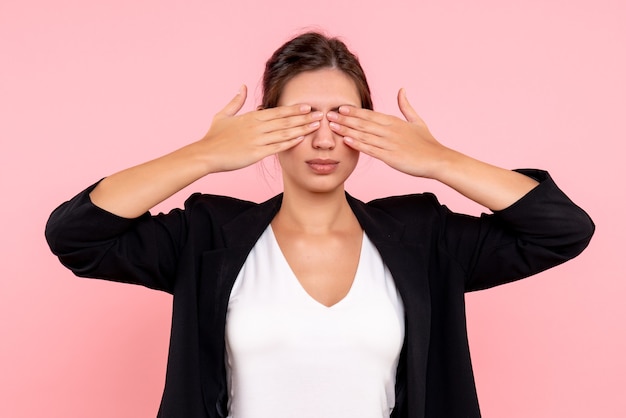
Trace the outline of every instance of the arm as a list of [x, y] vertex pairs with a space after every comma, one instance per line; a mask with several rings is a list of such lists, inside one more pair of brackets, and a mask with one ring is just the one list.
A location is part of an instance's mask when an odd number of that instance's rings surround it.
[[472, 200], [492, 210], [501, 210], [513, 204], [537, 185], [537, 181], [525, 175], [488, 164], [469, 157], [442, 145], [433, 137], [425, 124], [408, 102], [404, 90], [400, 90], [398, 97], [398, 105], [407, 120], [371, 111], [342, 105], [338, 112], [329, 112], [327, 117], [331, 122], [331, 128], [344, 137], [344, 141], [353, 148], [381, 160], [393, 168], [410, 175], [434, 179], [446, 184]]
[[539, 184], [516, 202], [504, 209], [489, 215], [484, 214], [478, 219], [463, 215], [453, 214], [443, 207], [442, 216], [445, 226], [442, 230], [442, 243], [448, 252], [464, 269], [465, 287], [467, 291], [479, 290], [527, 277], [562, 263], [575, 257], [586, 248], [594, 232], [595, 227], [588, 214], [570, 200], [558, 187], [547, 172], [536, 170], [520, 170], [524, 175], [537, 180]]
[[246, 99], [245, 85], [225, 108], [215, 116], [210, 129], [204, 138], [164, 156], [114, 174], [102, 180], [90, 194], [90, 198], [96, 206], [122, 217], [133, 218], [140, 216], [154, 206], [188, 185], [210, 173], [235, 170], [252, 164], [268, 156], [295, 146], [308, 134], [317, 129], [316, 121], [320, 120], [322, 116], [319, 112], [312, 112], [309, 105], [298, 105], [255, 111], [237, 116]]
[[455, 259], [464, 272], [465, 290], [478, 290], [522, 278], [546, 269], [574, 257], [586, 247], [594, 231], [593, 223], [587, 214], [562, 193], [545, 172], [533, 171], [516, 172], [502, 169], [474, 159], [441, 145], [432, 135], [409, 103], [402, 89], [398, 96], [398, 105], [407, 120], [363, 109], [343, 106], [336, 112], [329, 112], [327, 116], [333, 130], [344, 137], [345, 143], [355, 149], [379, 159], [394, 168], [410, 175], [435, 179], [453, 188], [462, 194], [493, 211], [494, 215], [483, 215], [480, 219], [452, 213], [437, 205], [442, 225], [441, 243], [443, 251]]
[[178, 208], [166, 215], [151, 216], [147, 213], [132, 219], [121, 217], [100, 208], [92, 203], [89, 194], [97, 185], [92, 185], [53, 211], [46, 225], [45, 234], [51, 250], [59, 259], [61, 263], [79, 277], [97, 278], [143, 285], [150, 288], [173, 292], [175, 272], [180, 251], [180, 243], [184, 243], [187, 230], [185, 212]]
[[[303, 136], [318, 128], [314, 122], [321, 119], [321, 115], [310, 111], [308, 104], [262, 110], [236, 115], [245, 101], [246, 94], [245, 87], [214, 119], [210, 129], [203, 139], [157, 159], [113, 174], [60, 206], [52, 213], [46, 227], [46, 237], [52, 252], [58, 256], [62, 263], [77, 275], [135, 283], [172, 292], [179, 252], [187, 233], [187, 210], [175, 210], [166, 215], [150, 216], [147, 210], [187, 185], [207, 174], [220, 171], [234, 170], [251, 164], [267, 156], [298, 144]], [[193, 197], [185, 205], [193, 204]]]

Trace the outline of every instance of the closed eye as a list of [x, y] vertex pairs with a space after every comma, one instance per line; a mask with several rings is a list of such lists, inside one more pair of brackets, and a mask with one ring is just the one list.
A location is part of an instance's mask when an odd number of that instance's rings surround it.
[[[338, 113], [341, 106], [353, 106], [351, 105], [346, 104], [344, 105], [340, 105], [333, 108], [328, 111], [333, 111]], [[315, 107], [311, 107], [311, 111], [318, 111], [319, 109]]]

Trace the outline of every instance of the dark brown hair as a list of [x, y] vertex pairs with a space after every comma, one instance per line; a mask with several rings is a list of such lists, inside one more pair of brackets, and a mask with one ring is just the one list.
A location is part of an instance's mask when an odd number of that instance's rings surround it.
[[335, 68], [342, 71], [352, 79], [355, 83], [361, 99], [361, 107], [372, 110], [373, 106], [370, 91], [365, 74], [357, 58], [342, 41], [336, 38], [330, 38], [317, 32], [308, 32], [298, 36], [287, 42], [277, 49], [266, 64], [263, 80], [263, 96], [261, 108], [276, 108], [284, 87], [289, 80], [302, 72], [328, 68]]

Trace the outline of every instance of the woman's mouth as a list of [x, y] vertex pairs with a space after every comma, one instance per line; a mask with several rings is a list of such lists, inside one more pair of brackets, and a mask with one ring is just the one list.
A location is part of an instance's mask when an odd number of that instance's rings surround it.
[[328, 159], [314, 159], [306, 161], [306, 162], [309, 167], [317, 174], [329, 174], [335, 171], [339, 163], [339, 162], [334, 160]]

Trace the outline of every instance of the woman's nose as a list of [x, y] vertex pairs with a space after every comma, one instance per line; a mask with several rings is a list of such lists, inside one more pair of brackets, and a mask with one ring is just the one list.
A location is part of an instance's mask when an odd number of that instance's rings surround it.
[[327, 149], [331, 150], [335, 148], [336, 142], [335, 133], [330, 129], [329, 122], [325, 117], [320, 122], [320, 127], [316, 131], [312, 133], [312, 144], [313, 148], [318, 149]]

